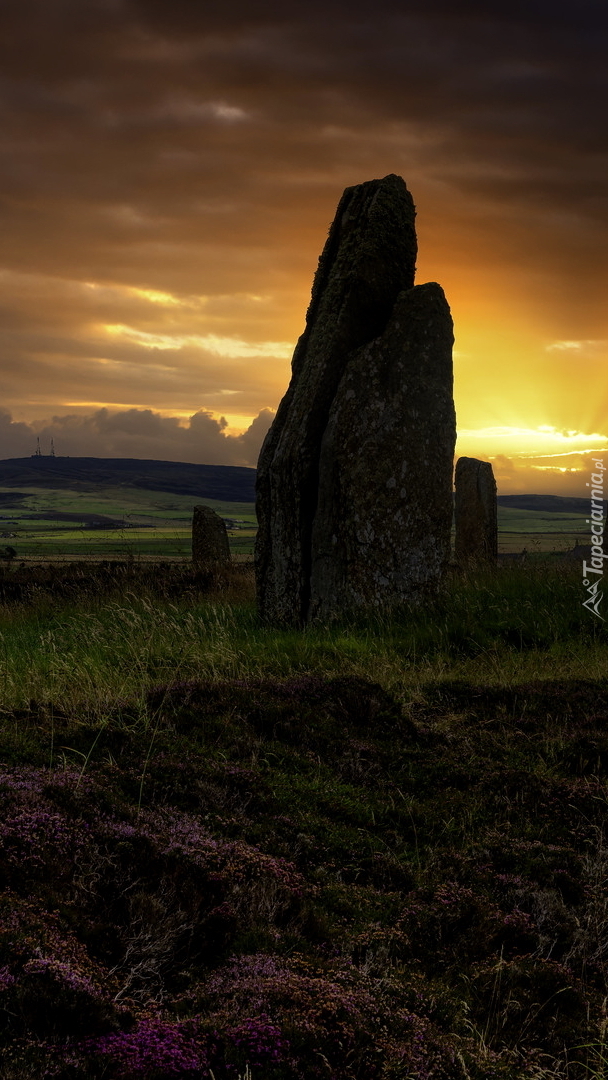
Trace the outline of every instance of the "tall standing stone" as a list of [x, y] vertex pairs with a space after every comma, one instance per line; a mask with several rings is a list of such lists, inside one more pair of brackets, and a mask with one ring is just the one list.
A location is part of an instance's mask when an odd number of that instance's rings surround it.
[[384, 334], [352, 355], [335, 397], [321, 445], [318, 504], [313, 525], [310, 612], [311, 617], [329, 617], [341, 609], [388, 607], [418, 599], [434, 590], [449, 558], [452, 515], [452, 476], [456, 421], [452, 396], [452, 320], [442, 289], [434, 282], [409, 289], [399, 296]]
[[225, 524], [221, 517], [211, 508], [205, 505], [196, 505], [193, 510], [192, 533], [192, 554], [193, 562], [202, 568], [214, 569], [229, 563], [231, 559], [227, 532]]
[[457, 463], [455, 473], [455, 559], [460, 564], [483, 561], [496, 561], [498, 552], [497, 499], [497, 488], [491, 463], [462, 456]]
[[296, 625], [363, 606], [390, 606], [434, 587], [449, 554], [452, 467], [455, 432], [451, 368], [452, 324], [447, 304], [439, 285], [413, 286], [417, 248], [414, 204], [402, 178], [393, 175], [345, 190], [315, 275], [306, 328], [294, 352], [291, 382], [262, 449], [258, 466], [256, 570], [259, 611], [268, 621]]

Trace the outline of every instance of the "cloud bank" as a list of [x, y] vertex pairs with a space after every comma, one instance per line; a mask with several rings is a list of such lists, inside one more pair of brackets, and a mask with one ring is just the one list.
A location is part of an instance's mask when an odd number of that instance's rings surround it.
[[37, 425], [14, 421], [8, 411], [0, 410], [0, 459], [29, 456], [35, 453], [39, 439], [42, 454], [49, 454], [53, 445], [57, 456], [117, 458], [141, 458], [209, 464], [256, 466], [260, 448], [274, 415], [270, 410], [263, 410], [242, 435], [230, 435], [225, 432], [226, 420], [216, 420], [208, 411], [200, 410], [185, 421], [175, 417], [167, 417], [148, 409], [131, 409], [113, 412], [104, 408], [89, 415], [54, 416], [51, 421]]

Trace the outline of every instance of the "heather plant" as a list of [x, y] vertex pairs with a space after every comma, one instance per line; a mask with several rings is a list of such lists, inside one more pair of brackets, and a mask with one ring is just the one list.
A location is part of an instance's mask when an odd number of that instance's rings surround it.
[[[568, 610], [576, 593], [567, 576], [534, 574], [527, 583], [533, 607], [522, 605], [523, 580], [499, 574], [455, 581], [432, 611], [286, 633], [258, 626], [251, 606], [203, 597], [113, 596], [86, 607], [4, 609], [2, 620], [0, 815], [0, 1029], [6, 1080], [30, 1077], [237, 1080], [573, 1080], [602, 1075], [608, 974], [606, 879], [608, 772], [606, 644], [590, 624]], [[554, 666], [570, 647], [565, 672]]]

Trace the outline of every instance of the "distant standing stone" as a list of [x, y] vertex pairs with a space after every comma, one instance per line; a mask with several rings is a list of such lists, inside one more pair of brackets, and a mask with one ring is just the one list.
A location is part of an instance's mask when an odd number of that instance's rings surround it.
[[452, 320], [441, 288], [435, 284], [413, 287], [417, 249], [414, 204], [402, 178], [392, 175], [345, 189], [315, 276], [305, 329], [293, 356], [291, 382], [265, 441], [258, 463], [256, 573], [259, 612], [268, 621], [296, 626], [363, 607], [381, 608], [416, 598], [435, 589], [449, 555], [455, 418], [452, 394]]
[[498, 552], [497, 501], [497, 488], [491, 463], [462, 456], [457, 463], [455, 473], [455, 558], [460, 565], [473, 561], [496, 561]]
[[225, 523], [213, 509], [204, 505], [194, 506], [192, 528], [192, 554], [193, 562], [202, 567], [211, 567], [230, 563], [230, 554], [228, 537]]

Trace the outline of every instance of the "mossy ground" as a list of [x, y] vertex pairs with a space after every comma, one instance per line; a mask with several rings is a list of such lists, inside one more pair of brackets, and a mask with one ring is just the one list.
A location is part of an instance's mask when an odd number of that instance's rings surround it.
[[608, 643], [599, 621], [583, 609], [578, 572], [518, 569], [454, 578], [432, 609], [301, 632], [278, 632], [257, 625], [246, 577], [183, 583], [168, 570], [155, 580], [69, 586], [52, 581], [6, 603], [2, 612], [0, 770], [0, 1003], [6, 1080], [31, 1077], [237, 1078], [249, 1070], [252, 1079], [467, 1080], [604, 1076], [608, 971]]

